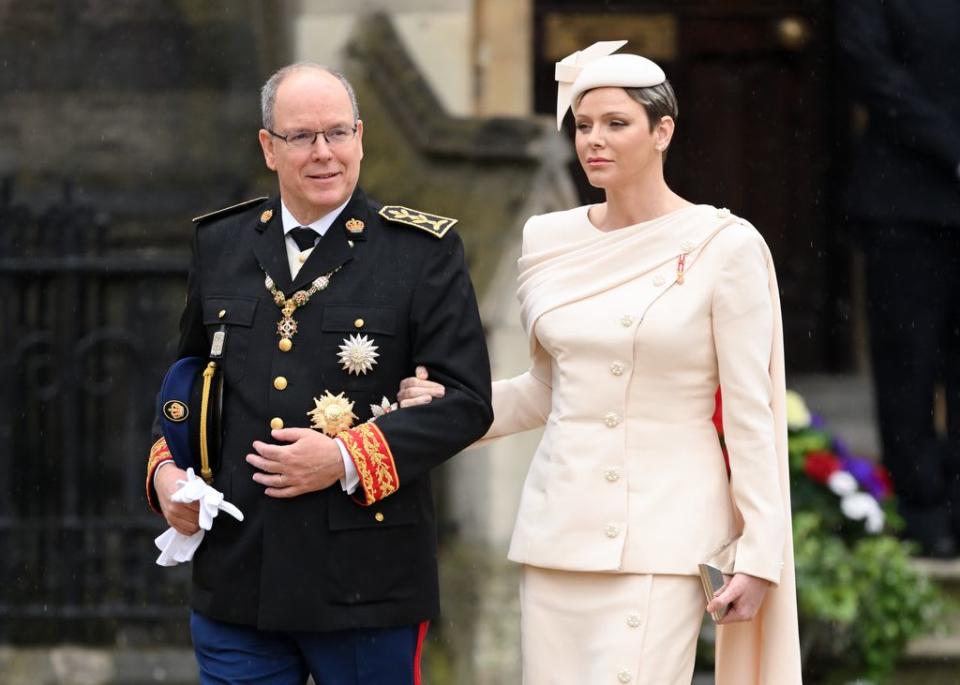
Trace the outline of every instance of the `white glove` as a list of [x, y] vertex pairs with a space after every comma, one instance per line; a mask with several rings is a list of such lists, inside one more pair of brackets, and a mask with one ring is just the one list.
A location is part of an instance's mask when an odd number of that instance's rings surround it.
[[206, 531], [211, 529], [215, 517], [222, 511], [239, 521], [243, 521], [243, 514], [236, 506], [224, 500], [223, 494], [209, 485], [202, 479], [196, 476], [192, 468], [187, 468], [187, 480], [178, 481], [180, 488], [171, 496], [171, 500], [178, 503], [191, 503], [196, 501], [200, 503], [199, 514], [200, 531], [188, 536], [180, 533], [171, 527], [155, 539], [155, 545], [161, 552], [156, 561], [160, 566], [172, 566], [186, 561], [190, 561], [201, 542]]
[[190, 561], [201, 542], [205, 533], [203, 529], [189, 536], [184, 535], [171, 527], [155, 539], [155, 546], [162, 551], [155, 562], [160, 566], [173, 566], [183, 562]]

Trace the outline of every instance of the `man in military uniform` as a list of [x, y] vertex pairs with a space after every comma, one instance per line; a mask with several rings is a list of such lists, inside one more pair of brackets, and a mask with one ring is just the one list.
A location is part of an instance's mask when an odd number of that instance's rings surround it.
[[[211, 484], [245, 513], [243, 523], [220, 516], [193, 558], [191, 629], [203, 683], [303, 683], [310, 672], [319, 684], [419, 684], [419, 654], [427, 622], [438, 614], [435, 518], [429, 471], [484, 434], [491, 420], [489, 363], [476, 301], [453, 220], [398, 206], [378, 207], [357, 187], [364, 133], [352, 89], [342, 76], [310, 63], [280, 69], [262, 88], [263, 125], [259, 137], [267, 166], [278, 173], [279, 197], [254, 200], [198, 218], [178, 356], [216, 356], [223, 375], [222, 444]], [[171, 461], [165, 439], [159, 438], [151, 451], [146, 484], [150, 503], [181, 534], [197, 531], [197, 507], [170, 500], [186, 473]], [[393, 411], [389, 398], [419, 364], [446, 387], [445, 396], [421, 407]]]

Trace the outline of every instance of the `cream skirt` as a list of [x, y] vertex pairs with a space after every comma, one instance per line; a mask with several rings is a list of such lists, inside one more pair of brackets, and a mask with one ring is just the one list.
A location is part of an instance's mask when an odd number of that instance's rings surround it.
[[523, 565], [520, 589], [523, 685], [689, 685], [692, 679], [697, 641], [706, 605], [699, 579], [694, 576], [621, 574], [561, 571]]

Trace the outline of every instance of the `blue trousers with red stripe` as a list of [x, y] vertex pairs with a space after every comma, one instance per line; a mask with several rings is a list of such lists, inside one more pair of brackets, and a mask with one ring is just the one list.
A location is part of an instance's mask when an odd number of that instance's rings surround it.
[[190, 625], [202, 685], [256, 684], [261, 685], [304, 685], [309, 674], [317, 685], [421, 685], [420, 660], [428, 623], [399, 628], [361, 629], [330, 632], [275, 632], [216, 621], [192, 611]]

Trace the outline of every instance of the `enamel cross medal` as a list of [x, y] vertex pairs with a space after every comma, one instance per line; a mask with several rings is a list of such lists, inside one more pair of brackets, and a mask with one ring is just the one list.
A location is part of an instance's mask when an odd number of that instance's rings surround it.
[[293, 346], [292, 338], [297, 332], [298, 325], [293, 316], [298, 308], [306, 305], [314, 294], [327, 288], [331, 278], [341, 267], [337, 268], [315, 279], [307, 290], [297, 290], [289, 299], [278, 289], [269, 274], [265, 274], [265, 286], [272, 296], [275, 303], [281, 310], [282, 317], [277, 324], [277, 334], [280, 338], [278, 345], [279, 349], [284, 352], [289, 352]]

